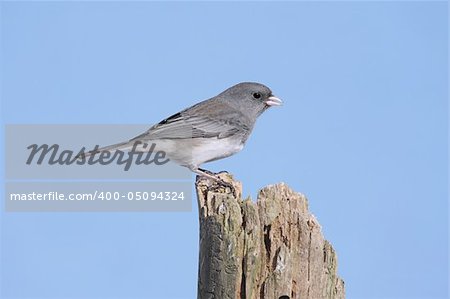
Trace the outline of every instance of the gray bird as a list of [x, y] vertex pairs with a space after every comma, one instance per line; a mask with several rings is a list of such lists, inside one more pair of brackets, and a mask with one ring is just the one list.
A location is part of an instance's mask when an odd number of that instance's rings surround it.
[[86, 154], [86, 156], [105, 151], [120, 150], [130, 150], [137, 141], [144, 144], [155, 143], [158, 150], [164, 151], [170, 159], [180, 165], [188, 168], [195, 173], [223, 183], [219, 178], [209, 171], [199, 168], [201, 164], [231, 156], [241, 150], [252, 131], [258, 116], [270, 107], [282, 105], [282, 101], [273, 95], [269, 88], [259, 83], [240, 83], [233, 86], [216, 96], [190, 107], [167, 118], [153, 126], [144, 133], [128, 141], [108, 146]]

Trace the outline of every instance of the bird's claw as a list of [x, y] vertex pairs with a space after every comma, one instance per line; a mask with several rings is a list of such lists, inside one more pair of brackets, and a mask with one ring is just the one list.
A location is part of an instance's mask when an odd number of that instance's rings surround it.
[[[225, 181], [219, 175], [223, 173], [228, 173], [229, 172], [223, 171], [219, 173], [215, 173], [208, 170], [198, 168], [193, 170], [195, 172], [200, 175], [200, 177], [204, 177], [213, 181], [217, 187], [225, 187], [225, 191], [227, 192], [227, 188], [229, 188], [234, 197], [237, 197], [237, 193], [235, 188], [233, 184]], [[197, 177], [197, 181], [198, 179], [199, 177]]]

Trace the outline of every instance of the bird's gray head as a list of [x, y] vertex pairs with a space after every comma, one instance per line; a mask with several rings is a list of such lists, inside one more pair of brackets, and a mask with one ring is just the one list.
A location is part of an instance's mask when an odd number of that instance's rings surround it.
[[266, 86], [260, 83], [244, 82], [245, 83], [240, 83], [231, 87], [217, 96], [229, 105], [243, 112], [247, 116], [252, 119], [255, 119], [268, 108], [272, 106], [278, 106], [282, 104], [281, 100], [273, 95], [271, 90]]

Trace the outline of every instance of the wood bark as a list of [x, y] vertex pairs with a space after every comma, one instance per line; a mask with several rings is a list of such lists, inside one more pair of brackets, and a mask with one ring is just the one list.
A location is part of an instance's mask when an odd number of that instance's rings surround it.
[[196, 185], [199, 209], [200, 235], [199, 269], [198, 278], [198, 298], [203, 299], [217, 298], [266, 299], [318, 299], [323, 298], [338, 299], [345, 298], [344, 281], [337, 276], [337, 259], [335, 251], [329, 242], [324, 239], [318, 221], [308, 210], [308, 203], [305, 196], [292, 190], [284, 183], [268, 186], [259, 191], [256, 204], [249, 198], [241, 200], [242, 185], [227, 174], [220, 174], [221, 179], [234, 185], [235, 193], [203, 177], [197, 177]]

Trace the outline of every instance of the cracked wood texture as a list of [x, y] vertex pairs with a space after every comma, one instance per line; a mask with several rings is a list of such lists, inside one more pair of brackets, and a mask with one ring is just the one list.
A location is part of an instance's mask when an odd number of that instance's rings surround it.
[[199, 208], [200, 236], [199, 270], [198, 279], [198, 298], [205, 299], [239, 298], [244, 299], [264, 298], [271, 299], [314, 299], [327, 298], [338, 299], [345, 298], [344, 283], [337, 275], [337, 259], [336, 254], [330, 243], [324, 239], [319, 223], [308, 210], [308, 203], [305, 196], [292, 190], [284, 183], [268, 186], [259, 191], [256, 204], [251, 199], [241, 200], [242, 185], [234, 180], [229, 174], [221, 173], [220, 177], [234, 186], [235, 193], [202, 177], [197, 177], [196, 185]]

